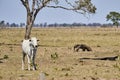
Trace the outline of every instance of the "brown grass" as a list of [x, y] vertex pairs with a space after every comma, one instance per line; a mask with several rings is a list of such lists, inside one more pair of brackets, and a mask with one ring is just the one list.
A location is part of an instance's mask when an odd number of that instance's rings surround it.
[[[120, 44], [120, 29], [110, 28], [38, 28], [34, 28], [32, 32], [32, 36], [36, 36], [40, 41], [39, 43], [40, 47], [38, 48], [36, 60], [37, 67], [37, 71], [27, 71], [29, 70], [22, 71], [21, 68], [21, 60], [22, 56], [21, 52], [21, 47], [20, 45], [22, 40], [24, 36], [24, 29], [19, 29], [15, 28], [13, 29], [1, 29], [0, 32], [0, 80], [39, 80], [39, 76], [41, 71], [45, 73], [46, 75], [46, 80], [120, 80], [120, 64], [119, 60], [112, 61], [106, 60], [107, 61], [97, 60], [82, 60], [81, 62], [80, 58], [94, 58], [111, 56], [115, 56], [120, 54], [119, 50]], [[94, 50], [91, 52], [81, 52], [83, 51], [75, 52], [73, 50], [73, 46], [78, 43], [83, 43], [88, 45]], [[54, 59], [51, 58], [51, 55], [55, 53], [59, 54], [58, 55], [58, 58]], [[8, 59], [3, 59], [6, 54], [8, 57]], [[26, 65], [26, 70], [27, 68], [27, 64]], [[27, 63], [27, 59], [26, 62]]]

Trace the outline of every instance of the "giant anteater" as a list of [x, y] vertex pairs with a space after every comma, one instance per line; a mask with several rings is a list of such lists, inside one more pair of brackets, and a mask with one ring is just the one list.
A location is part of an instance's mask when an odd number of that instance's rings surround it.
[[74, 51], [78, 52], [80, 48], [81, 49], [83, 50], [81, 51], [92, 51], [91, 47], [90, 47], [85, 44], [76, 44], [74, 47]]

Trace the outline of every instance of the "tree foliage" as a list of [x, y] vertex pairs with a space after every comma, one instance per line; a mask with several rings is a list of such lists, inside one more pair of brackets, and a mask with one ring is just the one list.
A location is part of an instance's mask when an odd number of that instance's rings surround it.
[[118, 27], [120, 19], [120, 13], [116, 12], [110, 12], [106, 17], [107, 21], [110, 20], [114, 23], [112, 24]]
[[89, 13], [87, 14], [95, 13], [96, 9], [96, 8], [91, 2], [91, 0], [21, 0], [21, 1], [25, 8], [27, 12], [27, 17], [26, 26], [26, 30], [25, 39], [29, 39], [30, 37], [32, 27], [34, 23], [34, 21], [39, 11], [46, 7], [49, 8], [59, 8], [67, 10], [69, 10], [77, 12], [81, 14], [84, 14]]

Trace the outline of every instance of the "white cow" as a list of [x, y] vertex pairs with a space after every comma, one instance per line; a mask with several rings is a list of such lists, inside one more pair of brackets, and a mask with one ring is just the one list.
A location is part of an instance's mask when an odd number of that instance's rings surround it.
[[30, 70], [30, 66], [33, 66], [33, 70], [36, 70], [35, 59], [35, 57], [38, 45], [37, 42], [38, 41], [35, 37], [31, 37], [33, 38], [27, 40], [23, 40], [22, 45], [23, 54], [22, 63], [22, 70], [24, 70], [25, 58], [26, 54], [27, 55], [28, 61], [28, 70]]

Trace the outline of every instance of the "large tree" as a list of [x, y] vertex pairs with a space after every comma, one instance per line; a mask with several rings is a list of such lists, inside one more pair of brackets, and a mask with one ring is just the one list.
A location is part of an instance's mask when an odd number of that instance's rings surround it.
[[27, 13], [26, 29], [25, 35], [25, 39], [29, 39], [30, 37], [32, 27], [34, 23], [36, 17], [39, 11], [46, 7], [51, 8], [59, 8], [67, 10], [69, 10], [77, 12], [81, 14], [84, 14], [89, 13], [87, 14], [95, 13], [96, 9], [96, 8], [91, 2], [91, 0], [21, 0], [22, 3], [26, 9]]
[[108, 13], [106, 17], [107, 21], [110, 20], [113, 22], [113, 25], [117, 26], [117, 29], [119, 24], [120, 18], [120, 13], [116, 12], [112, 11], [114, 12], [110, 12], [109, 15]]

